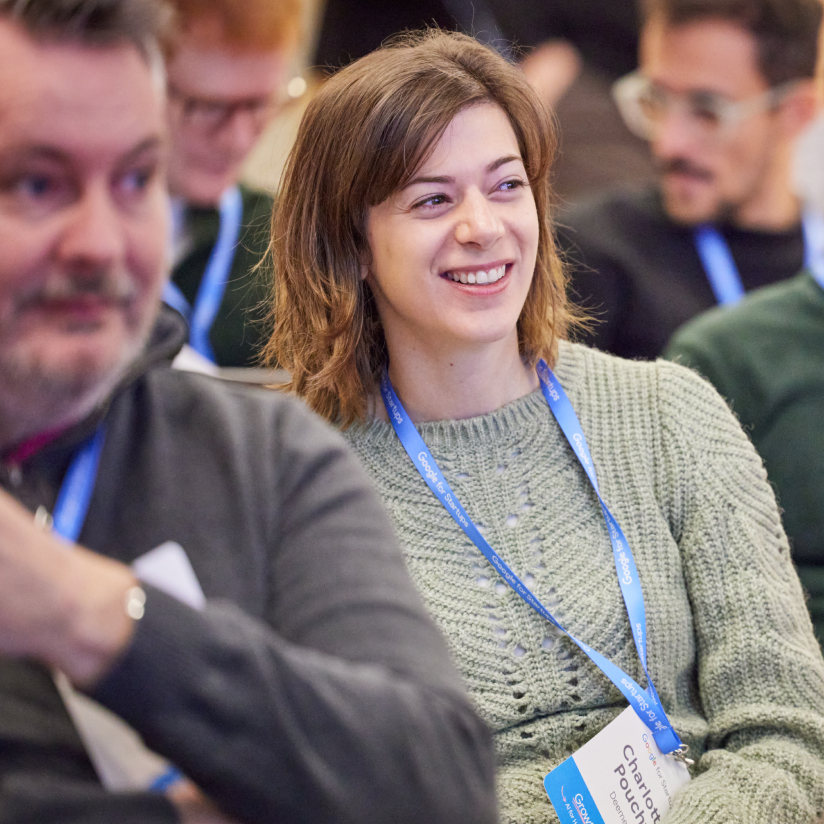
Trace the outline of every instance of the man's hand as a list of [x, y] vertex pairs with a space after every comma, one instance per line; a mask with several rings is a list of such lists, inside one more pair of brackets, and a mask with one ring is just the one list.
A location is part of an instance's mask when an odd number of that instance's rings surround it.
[[128, 567], [75, 545], [67, 544], [54, 535], [35, 526], [32, 515], [6, 493], [0, 490], [0, 654], [17, 657], [30, 657], [63, 671], [76, 686], [90, 687], [105, 674], [131, 639], [134, 624], [125, 611], [126, 593], [138, 583]]

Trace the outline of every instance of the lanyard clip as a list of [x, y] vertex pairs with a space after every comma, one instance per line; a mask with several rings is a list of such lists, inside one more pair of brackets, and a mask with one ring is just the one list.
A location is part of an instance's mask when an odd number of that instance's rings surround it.
[[687, 753], [689, 749], [689, 745], [682, 743], [679, 748], [671, 752], [670, 755], [676, 760], [684, 764], [685, 766], [690, 767], [695, 764], [694, 760], [687, 757]]

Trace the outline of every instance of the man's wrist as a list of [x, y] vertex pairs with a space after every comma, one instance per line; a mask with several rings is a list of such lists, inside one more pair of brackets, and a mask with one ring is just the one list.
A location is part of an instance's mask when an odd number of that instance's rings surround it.
[[79, 547], [72, 549], [72, 571], [64, 591], [66, 623], [62, 636], [49, 652], [51, 663], [63, 671], [76, 686], [86, 689], [92, 687], [109, 671], [131, 642], [136, 622], [142, 618], [145, 607], [145, 593], [129, 567]]

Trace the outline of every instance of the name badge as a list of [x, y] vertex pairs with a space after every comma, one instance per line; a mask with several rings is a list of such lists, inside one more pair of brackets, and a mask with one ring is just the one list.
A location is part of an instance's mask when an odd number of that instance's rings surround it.
[[676, 757], [662, 754], [649, 730], [631, 707], [627, 708], [615, 720], [545, 777], [544, 786], [562, 824], [569, 822], [576, 824], [657, 824], [665, 819], [676, 794], [690, 779], [687, 765]]

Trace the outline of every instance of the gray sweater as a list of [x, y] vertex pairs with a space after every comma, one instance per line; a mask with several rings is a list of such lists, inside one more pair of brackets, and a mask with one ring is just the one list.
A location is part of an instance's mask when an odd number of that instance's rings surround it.
[[[431, 624], [407, 575], [388, 522], [357, 463], [336, 434], [291, 399], [149, 364], [173, 352], [181, 338], [171, 313], [164, 313], [151, 352], [105, 410], [107, 433], [94, 495], [79, 543], [126, 563], [168, 540], [185, 548], [209, 603], [200, 613], [149, 587], [145, 616], [137, 625], [133, 644], [93, 695], [137, 729], [152, 749], [167, 757], [232, 816], [246, 823], [385, 824], [492, 824], [496, 820], [492, 753], [486, 731], [471, 709], [436, 628]], [[0, 659], [0, 823], [5, 824], [157, 824], [176, 820], [166, 798], [148, 793], [106, 793], [99, 784], [46, 670], [33, 663]], [[0, 466], [0, 482], [28, 506], [51, 505], [75, 444], [97, 423], [91, 419], [18, 468]]]
[[[697, 759], [694, 779], [676, 800], [666, 824], [727, 824], [749, 822], [785, 824], [811, 823], [824, 807], [824, 663], [813, 635], [772, 492], [757, 454], [720, 397], [696, 375], [674, 364], [624, 361], [577, 345], [563, 344], [556, 374], [569, 395], [588, 438], [603, 495], [631, 543], [646, 599], [650, 672], [672, 722]], [[611, 721], [627, 704], [618, 690], [567, 638], [561, 636], [507, 587], [426, 487], [388, 423], [370, 422], [347, 433], [393, 517], [409, 567], [433, 616], [443, 629], [477, 708], [494, 730], [499, 768], [498, 783], [503, 822], [522, 824], [557, 821], [541, 783], [543, 776]], [[644, 685], [614, 567], [611, 546], [597, 498], [538, 390], [490, 414], [466, 420], [426, 423], [419, 430], [450, 484], [488, 540], [574, 635], [588, 642]]]

